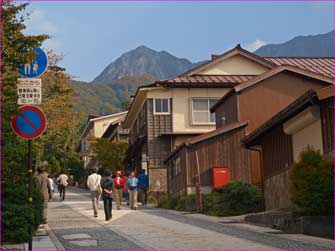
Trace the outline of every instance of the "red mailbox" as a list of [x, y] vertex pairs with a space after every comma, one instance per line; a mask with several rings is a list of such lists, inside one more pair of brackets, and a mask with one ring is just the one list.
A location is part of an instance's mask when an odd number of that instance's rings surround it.
[[225, 186], [229, 181], [230, 180], [229, 169], [228, 167], [213, 167], [213, 187], [216, 188]]

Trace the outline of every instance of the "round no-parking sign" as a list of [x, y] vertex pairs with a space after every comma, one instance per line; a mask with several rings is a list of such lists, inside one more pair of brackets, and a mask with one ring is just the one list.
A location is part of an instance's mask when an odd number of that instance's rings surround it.
[[20, 137], [24, 139], [33, 139], [39, 136], [45, 131], [46, 127], [46, 118], [44, 114], [38, 107], [34, 106], [22, 106], [18, 109], [20, 110], [20, 114], [12, 117], [11, 124], [13, 131]]

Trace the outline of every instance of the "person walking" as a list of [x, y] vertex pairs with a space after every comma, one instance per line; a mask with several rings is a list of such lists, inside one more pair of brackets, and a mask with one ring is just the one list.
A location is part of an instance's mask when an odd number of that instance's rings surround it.
[[55, 185], [54, 182], [53, 177], [50, 173], [48, 176], [48, 178], [50, 185], [49, 197], [49, 201], [52, 201], [53, 200], [54, 190]]
[[124, 178], [124, 184], [125, 184], [123, 192], [124, 194], [127, 205], [128, 207], [129, 205], [129, 194], [127, 182], [129, 177], [129, 173], [127, 171], [127, 175], [124, 175], [123, 180]]
[[135, 176], [135, 172], [131, 172], [130, 176], [128, 179], [127, 183], [129, 194], [130, 206], [132, 210], [136, 210], [137, 209], [137, 205], [138, 187], [138, 180]]
[[91, 194], [92, 206], [93, 204], [94, 217], [98, 217], [99, 199], [102, 191], [101, 188], [100, 184], [101, 180], [101, 176], [98, 174], [96, 169], [91, 169], [90, 172], [91, 173], [88, 177], [87, 182], [87, 186], [89, 189]]
[[67, 185], [68, 187], [69, 180], [68, 176], [62, 171], [61, 176], [60, 174], [58, 178], [57, 179], [58, 187], [60, 198], [60, 200], [65, 200], [65, 196]]
[[110, 171], [112, 170], [106, 169], [104, 171], [104, 177], [102, 177], [100, 184], [101, 184], [102, 192], [102, 196], [104, 204], [104, 208], [105, 216], [106, 221], [109, 221], [112, 217], [112, 193], [114, 186], [114, 182], [112, 177], [111, 176], [112, 172]]
[[145, 173], [145, 171], [146, 170], [142, 169], [140, 175], [138, 175], [138, 179], [139, 183], [138, 185], [139, 189], [139, 193], [140, 201], [143, 205], [147, 205], [147, 193], [149, 186], [149, 182], [148, 177]]
[[124, 180], [121, 176], [122, 175], [121, 171], [117, 171], [116, 173], [116, 177], [114, 179], [114, 197], [116, 202], [117, 208], [117, 210], [120, 210], [122, 200], [123, 190], [125, 185]]
[[47, 222], [47, 211], [49, 195], [48, 191], [50, 190], [50, 183], [46, 175], [43, 167], [39, 167], [37, 168], [36, 183], [36, 188], [40, 190], [43, 196], [44, 202], [43, 201], [43, 206], [42, 219], [44, 224], [48, 223]]

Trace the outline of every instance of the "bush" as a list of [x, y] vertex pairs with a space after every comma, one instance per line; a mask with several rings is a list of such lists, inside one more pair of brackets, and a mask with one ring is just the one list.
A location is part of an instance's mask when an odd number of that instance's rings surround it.
[[196, 211], [196, 197], [193, 193], [192, 195], [185, 195], [178, 198], [177, 201], [175, 209], [178, 211]]
[[263, 199], [261, 190], [256, 186], [249, 183], [237, 181], [238, 182], [230, 182], [226, 186], [219, 190], [222, 194], [223, 198], [222, 202], [223, 212], [225, 216], [229, 216], [245, 214], [262, 210], [262, 205]]
[[32, 231], [36, 230], [42, 221], [43, 203], [43, 199], [42, 195], [38, 190], [34, 189], [33, 196], [33, 203], [32, 208], [28, 203], [28, 187], [24, 185], [15, 185], [3, 184], [2, 197], [3, 198], [2, 205], [2, 223], [3, 237], [2, 241], [8, 243], [16, 243], [25, 242], [29, 240], [29, 226], [32, 226]]
[[[216, 189], [211, 193], [202, 195], [203, 208], [203, 212], [208, 215], [221, 216], [228, 216], [239, 215], [254, 212], [260, 211], [263, 207], [263, 199], [261, 191], [258, 187], [248, 183], [240, 182], [230, 182], [228, 185], [222, 188]], [[169, 198], [165, 198], [159, 206], [165, 208], [170, 209], [174, 209], [180, 211], [187, 211], [192, 212], [196, 211], [196, 194], [190, 195], [185, 195], [168, 199]]]
[[323, 159], [319, 151], [316, 151], [311, 148], [308, 148], [300, 154], [300, 161], [293, 164], [290, 176], [290, 192], [291, 200], [304, 215], [311, 215], [332, 216], [334, 213], [334, 189], [333, 178], [334, 180], [333, 162], [327, 161]]

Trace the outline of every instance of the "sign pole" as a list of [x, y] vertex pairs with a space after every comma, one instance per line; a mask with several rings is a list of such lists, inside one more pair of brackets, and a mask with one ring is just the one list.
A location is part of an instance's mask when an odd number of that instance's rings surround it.
[[197, 210], [199, 213], [203, 212], [202, 203], [201, 187], [201, 183], [200, 168], [198, 154], [197, 150], [195, 151], [197, 167], [196, 184], [196, 192]]
[[[30, 138], [28, 141], [28, 166], [29, 180], [28, 201], [30, 206], [33, 207], [33, 197], [32, 199], [33, 191], [33, 176], [32, 157], [32, 141]], [[30, 236], [28, 247], [28, 250], [32, 250], [32, 223], [29, 228]]]

